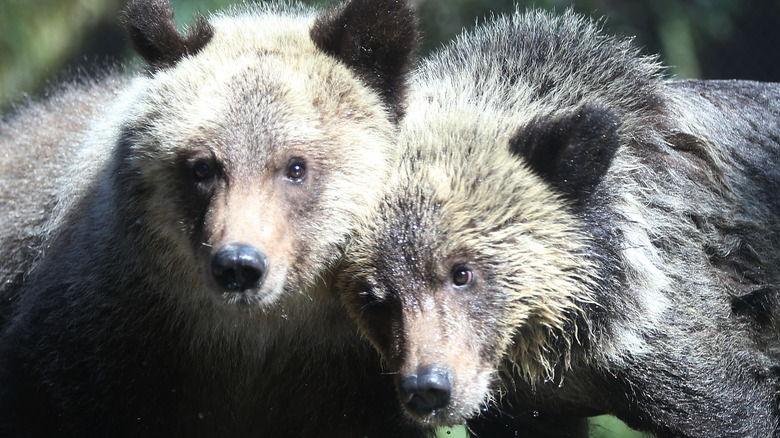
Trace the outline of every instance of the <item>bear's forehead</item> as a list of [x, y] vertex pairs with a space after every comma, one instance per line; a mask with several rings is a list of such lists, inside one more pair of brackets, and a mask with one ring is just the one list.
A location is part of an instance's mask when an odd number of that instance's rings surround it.
[[[161, 78], [153, 95], [155, 112], [163, 115], [166, 123], [175, 120], [178, 126], [172, 128], [171, 135], [210, 126], [250, 135], [267, 134], [274, 130], [289, 133], [294, 136], [316, 140], [326, 126], [343, 134], [368, 129], [372, 131], [388, 127], [382, 112], [376, 108], [376, 98], [368, 93], [361, 82], [346, 79], [344, 69], [294, 68], [274, 56], [258, 57], [253, 56], [231, 64], [218, 72], [198, 72], [202, 77], [189, 77], [184, 61], [180, 70]], [[183, 125], [186, 129], [178, 129]]]
[[309, 34], [309, 30], [313, 24], [315, 19], [314, 14], [295, 14], [287, 15], [264, 11], [245, 4], [246, 10], [234, 14], [213, 16], [209, 20], [215, 28], [214, 36], [212, 40], [211, 48], [224, 52], [246, 52], [262, 50], [288, 53], [292, 54], [305, 52], [309, 53], [315, 50], [314, 44]]
[[379, 216], [375, 221], [377, 225], [373, 236], [368, 237], [368, 241], [377, 242], [378, 252], [387, 254], [393, 258], [411, 263], [442, 260], [451, 256], [450, 252], [458, 248], [463, 248], [467, 243], [461, 241], [465, 232], [472, 229], [470, 217], [462, 216], [448, 208], [446, 201], [436, 196], [436, 191], [417, 184], [412, 184], [404, 188], [399, 188], [384, 199]]
[[[332, 109], [322, 107], [329, 105], [337, 108], [340, 102], [324, 102], [329, 98], [317, 94], [301, 74], [291, 71], [284, 71], [284, 66], [276, 61], [264, 63], [246, 63], [232, 66], [217, 75], [200, 80], [180, 79], [185, 72], [179, 72], [162, 78], [155, 92], [150, 97], [154, 104], [145, 107], [155, 109], [145, 116], [145, 121], [163, 138], [170, 139], [183, 145], [195, 141], [224, 149], [243, 148], [256, 149], [257, 153], [271, 152], [280, 147], [315, 145], [319, 149], [327, 149], [330, 140], [323, 126], [333, 118]], [[362, 127], [355, 123], [342, 130], [344, 134], [358, 130]], [[343, 110], [344, 114], [357, 114]], [[346, 124], [339, 121], [338, 126]]]

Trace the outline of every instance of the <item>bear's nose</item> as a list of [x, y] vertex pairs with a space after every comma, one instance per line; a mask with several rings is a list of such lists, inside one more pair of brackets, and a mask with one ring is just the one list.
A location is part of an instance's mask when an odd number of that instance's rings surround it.
[[451, 380], [451, 374], [448, 369], [436, 366], [419, 369], [417, 373], [402, 376], [398, 382], [398, 386], [399, 394], [403, 403], [409, 411], [419, 415], [427, 415], [438, 409], [445, 407], [450, 402], [452, 389]]
[[247, 245], [232, 243], [226, 245], [214, 254], [212, 261], [212, 274], [217, 284], [229, 291], [240, 292], [257, 287], [263, 282], [267, 270], [268, 262], [267, 256], [257, 248]]

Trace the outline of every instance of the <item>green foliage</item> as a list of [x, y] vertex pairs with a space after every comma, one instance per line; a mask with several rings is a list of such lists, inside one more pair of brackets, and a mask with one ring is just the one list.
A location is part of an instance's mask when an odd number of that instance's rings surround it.
[[119, 0], [0, 0], [0, 72], [0, 105], [20, 91], [31, 91], [36, 87], [40, 86], [44, 79], [59, 72], [82, 48], [89, 33], [110, 17], [114, 21], [119, 11]]
[[631, 429], [618, 419], [612, 416], [604, 415], [590, 418], [590, 438], [652, 438], [652, 435], [647, 433], [638, 432]]
[[464, 426], [457, 426], [450, 428], [439, 428], [436, 434], [436, 438], [468, 438], [468, 434]]
[[[518, 8], [538, 7], [561, 10], [570, 6], [579, 12], [598, 17], [608, 17], [604, 22], [608, 32], [636, 37], [636, 43], [648, 53], [661, 53], [665, 63], [671, 66], [670, 74], [679, 77], [708, 77], [780, 80], [780, 52], [775, 49], [780, 41], [780, 29], [775, 25], [780, 19], [780, 2], [765, 2], [761, 0], [543, 0], [410, 0], [418, 9], [424, 29], [423, 55], [489, 15], [514, 11], [516, 2]], [[67, 68], [74, 69], [128, 56], [127, 43], [117, 17], [126, 0], [0, 0], [0, 107], [22, 92], [34, 93], [41, 90], [46, 80]], [[217, 10], [240, 0], [173, 0], [172, 4], [180, 27], [190, 23], [194, 13]], [[330, 0], [303, 0], [312, 3], [330, 3]]]

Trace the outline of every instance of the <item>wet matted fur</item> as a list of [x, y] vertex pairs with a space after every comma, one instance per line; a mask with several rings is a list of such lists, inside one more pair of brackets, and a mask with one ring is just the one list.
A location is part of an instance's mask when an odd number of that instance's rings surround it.
[[628, 41], [603, 35], [595, 24], [572, 13], [519, 12], [496, 18], [461, 37], [425, 61], [416, 76], [399, 140], [404, 156], [378, 209], [366, 219], [348, 252], [342, 299], [389, 366], [409, 415], [424, 424], [456, 424], [472, 417], [471, 429], [477, 436], [587, 436], [586, 416], [610, 412], [637, 429], [651, 431], [659, 437], [777, 437], [780, 346], [777, 312], [780, 262], [780, 85], [741, 81], [680, 81], [664, 79], [655, 59], [640, 56]]

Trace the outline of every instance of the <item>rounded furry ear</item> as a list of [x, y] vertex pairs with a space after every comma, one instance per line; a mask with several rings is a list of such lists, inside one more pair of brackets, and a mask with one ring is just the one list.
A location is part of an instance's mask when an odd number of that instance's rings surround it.
[[327, 12], [317, 20], [311, 30], [310, 35], [316, 46], [326, 53], [340, 60], [355, 70], [368, 85], [377, 90], [396, 116], [400, 117], [403, 112], [402, 104], [406, 90], [408, 73], [413, 68], [420, 37], [419, 27], [416, 14], [405, 0], [351, 0]]
[[585, 105], [577, 110], [562, 115], [544, 116], [536, 118], [521, 129], [510, 142], [510, 151], [526, 159], [529, 165], [550, 183], [575, 200], [582, 201], [590, 194], [610, 167], [612, 159], [620, 144], [619, 119], [612, 111], [599, 106]]
[[190, 28], [187, 34], [183, 35], [177, 30], [172, 10], [167, 0], [132, 0], [125, 9], [124, 18], [125, 26], [135, 49], [153, 69], [163, 69], [174, 65], [185, 56], [195, 54], [199, 51], [211, 40], [214, 30], [205, 17], [198, 15], [194, 26]]

